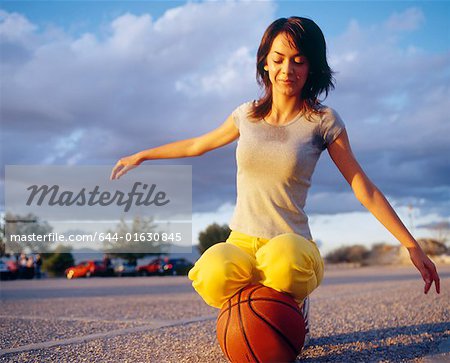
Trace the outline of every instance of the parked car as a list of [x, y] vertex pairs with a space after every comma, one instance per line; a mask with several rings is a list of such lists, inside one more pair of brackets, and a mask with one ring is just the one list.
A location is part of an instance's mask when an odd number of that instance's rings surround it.
[[127, 263], [119, 263], [114, 267], [114, 271], [116, 275], [120, 277], [125, 276], [135, 276], [137, 273], [137, 268], [135, 264]]
[[6, 263], [4, 261], [0, 260], [0, 279], [3, 280], [7, 280], [12, 279], [12, 274]]
[[75, 266], [69, 267], [65, 272], [66, 277], [69, 279], [81, 277], [102, 276], [111, 276], [113, 273], [113, 269], [105, 265], [104, 261], [98, 260], [90, 260], [81, 262]]
[[194, 266], [192, 262], [189, 261], [184, 258], [171, 258], [169, 259], [163, 260], [162, 269], [162, 274], [165, 275], [187, 275], [190, 269]]
[[18, 276], [18, 268], [17, 264], [13, 261], [9, 260], [4, 260], [0, 259], [0, 279], [3, 280], [16, 279]]
[[159, 258], [158, 258], [145, 265], [141, 265], [137, 267], [137, 274], [141, 276], [161, 275], [163, 272], [162, 267], [163, 263], [163, 259]]

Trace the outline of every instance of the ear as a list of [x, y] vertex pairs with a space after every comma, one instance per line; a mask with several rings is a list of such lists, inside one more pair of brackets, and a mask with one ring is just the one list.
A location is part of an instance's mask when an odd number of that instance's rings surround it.
[[269, 70], [269, 68], [267, 64], [264, 66], [264, 70], [267, 71]]

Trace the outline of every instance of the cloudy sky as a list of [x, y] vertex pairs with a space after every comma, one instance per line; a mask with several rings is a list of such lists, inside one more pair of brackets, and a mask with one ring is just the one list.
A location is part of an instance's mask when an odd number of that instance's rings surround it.
[[[450, 7], [448, 2], [357, 2], [219, 1], [215, 2], [85, 1], [2, 1], [0, 6], [1, 100], [1, 126], [2, 164], [37, 165], [113, 165], [122, 156], [171, 141], [196, 136], [214, 129], [241, 103], [258, 97], [260, 93], [255, 81], [255, 53], [263, 32], [274, 19], [283, 16], [298, 15], [313, 18], [323, 30], [328, 43], [330, 64], [336, 73], [337, 86], [325, 103], [335, 108], [345, 121], [355, 154], [367, 173], [393, 204], [400, 216], [417, 237], [434, 236], [426, 225], [450, 220], [450, 115], [449, 89], [450, 81]], [[313, 236], [321, 242], [323, 251], [348, 243], [395, 241], [357, 202], [347, 184], [324, 151], [315, 173], [307, 204]], [[193, 166], [194, 236], [211, 222], [227, 223], [230, 218], [235, 200], [235, 143], [196, 159], [184, 159], [154, 162], [158, 164], [188, 164]], [[2, 166], [1, 181], [3, 188], [4, 170]]]

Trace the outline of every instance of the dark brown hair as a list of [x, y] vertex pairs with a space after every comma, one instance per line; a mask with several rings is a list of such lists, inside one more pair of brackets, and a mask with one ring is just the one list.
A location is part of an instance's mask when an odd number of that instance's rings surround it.
[[309, 75], [300, 96], [304, 101], [305, 111], [316, 112], [320, 104], [319, 95], [325, 92], [325, 98], [330, 90], [334, 89], [334, 84], [333, 73], [327, 62], [326, 53], [326, 44], [324, 36], [318, 25], [313, 21], [309, 19], [300, 17], [278, 18], [266, 30], [262, 38], [257, 54], [257, 78], [258, 84], [264, 88], [264, 94], [253, 107], [250, 116], [256, 119], [260, 119], [268, 115], [272, 107], [272, 86], [268, 72], [263, 69], [267, 62], [267, 58], [274, 40], [279, 34], [284, 33], [290, 39], [291, 45], [300, 51], [302, 55], [306, 57], [310, 66]]

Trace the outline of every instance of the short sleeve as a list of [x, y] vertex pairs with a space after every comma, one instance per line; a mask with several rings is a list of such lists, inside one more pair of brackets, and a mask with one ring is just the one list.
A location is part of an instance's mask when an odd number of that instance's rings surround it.
[[242, 104], [233, 111], [232, 114], [233, 119], [236, 126], [239, 130], [242, 120], [248, 119], [248, 115], [252, 106], [252, 102], [247, 102], [243, 104]]
[[327, 108], [324, 112], [322, 117], [320, 129], [324, 144], [324, 148], [332, 144], [345, 128], [345, 125], [341, 118], [337, 112], [331, 108]]

